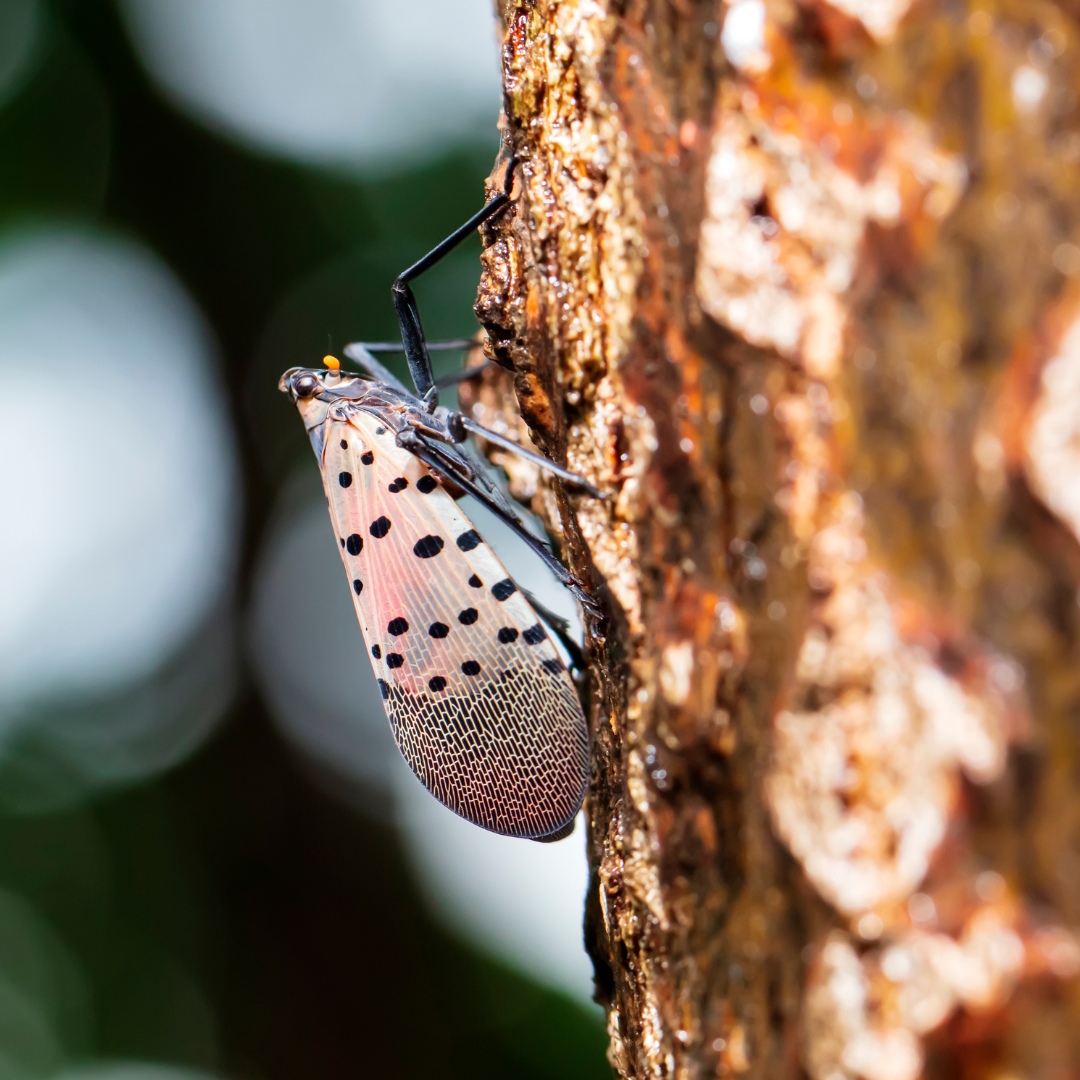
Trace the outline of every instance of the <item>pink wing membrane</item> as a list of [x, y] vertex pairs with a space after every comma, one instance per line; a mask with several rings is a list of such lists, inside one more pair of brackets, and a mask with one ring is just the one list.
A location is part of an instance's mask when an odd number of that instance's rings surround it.
[[513, 836], [541, 837], [558, 831], [577, 814], [588, 778], [588, 743], [586, 725], [575, 688], [544, 627], [495, 556], [457, 506], [418, 459], [396, 445], [393, 433], [374, 416], [354, 409], [349, 422], [326, 420], [322, 471], [332, 519], [364, 636], [398, 746], [416, 775], [435, 796], [456, 813], [489, 830]]

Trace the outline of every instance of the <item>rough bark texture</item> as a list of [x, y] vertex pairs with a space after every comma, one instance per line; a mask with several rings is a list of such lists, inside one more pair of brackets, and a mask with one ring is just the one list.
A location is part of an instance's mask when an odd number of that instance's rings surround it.
[[1080, 1077], [1080, 760], [1080, 289], [1080, 7], [1070, 3], [933, 0], [742, 0], [732, 7], [686, 0], [502, 0], [507, 139], [520, 159], [513, 208], [487, 228], [478, 310], [503, 371], [475, 391], [471, 405], [486, 423], [504, 423], [612, 493], [606, 504], [567, 493], [508, 461], [513, 487], [543, 515], [575, 572], [593, 583], [609, 617], [591, 644], [594, 777], [587, 805], [592, 876], [585, 923], [616, 1069], [626, 1077], [1053, 1078]]

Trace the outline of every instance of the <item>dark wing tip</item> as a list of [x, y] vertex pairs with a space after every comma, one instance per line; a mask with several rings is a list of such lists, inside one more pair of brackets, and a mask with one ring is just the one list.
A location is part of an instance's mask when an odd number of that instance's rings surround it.
[[557, 842], [566, 838], [574, 833], [576, 825], [576, 814], [566, 825], [552, 833], [541, 836], [527, 837], [539, 843], [550, 843]]

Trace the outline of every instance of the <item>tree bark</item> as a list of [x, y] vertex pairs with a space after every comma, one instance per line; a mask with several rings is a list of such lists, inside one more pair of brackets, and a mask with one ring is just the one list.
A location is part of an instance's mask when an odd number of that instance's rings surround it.
[[485, 229], [484, 274], [476, 304], [498, 372], [465, 398], [481, 420], [504, 424], [611, 493], [605, 503], [574, 494], [507, 460], [513, 490], [543, 517], [573, 571], [594, 588], [607, 617], [590, 637], [594, 777], [587, 802], [591, 872], [585, 927], [615, 1067], [624, 1077], [992, 1078], [1080, 1077], [1080, 785], [1077, 735], [1080, 715], [1080, 112], [1080, 5], [1029, 0], [767, 0], [724, 6], [687, 0], [501, 0], [507, 141], [518, 158], [513, 206]]

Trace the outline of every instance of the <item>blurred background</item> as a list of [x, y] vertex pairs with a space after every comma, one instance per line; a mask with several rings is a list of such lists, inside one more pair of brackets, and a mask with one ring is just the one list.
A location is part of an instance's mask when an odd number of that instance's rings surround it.
[[[557, 846], [504, 840], [461, 823], [426, 794], [397, 757], [371, 675], [322, 499], [317, 469], [296, 411], [275, 389], [279, 373], [356, 340], [396, 335], [388, 288], [395, 275], [479, 208], [497, 147], [498, 47], [489, 0], [0, 0], [0, 672], [0, 1076], [6, 1080], [193, 1080], [218, 1077], [606, 1077], [605, 1037], [580, 936], [587, 872], [582, 829]], [[418, 285], [429, 338], [471, 334], [479, 266], [477, 238]], [[473, 510], [515, 575], [549, 595], [558, 592], [504, 532]]]

